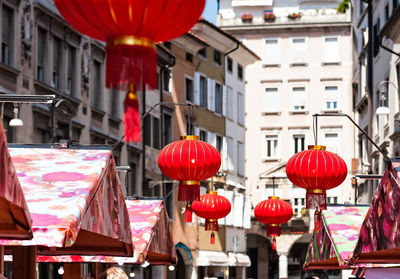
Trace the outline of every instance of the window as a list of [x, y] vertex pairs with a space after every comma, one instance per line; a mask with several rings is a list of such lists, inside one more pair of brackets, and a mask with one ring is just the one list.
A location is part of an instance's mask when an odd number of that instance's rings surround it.
[[306, 48], [306, 39], [304, 38], [292, 38], [292, 65], [303, 65], [305, 64], [307, 59], [306, 58], [307, 51]]
[[113, 88], [111, 88], [110, 91], [111, 91], [110, 100], [110, 114], [115, 117], [116, 117], [120, 116], [118, 114], [119, 96], [119, 92]]
[[338, 134], [336, 133], [326, 133], [325, 135], [324, 142], [326, 146], [326, 150], [334, 153], [338, 153], [339, 149], [339, 143], [340, 145]]
[[70, 95], [75, 95], [75, 91], [74, 86], [76, 78], [75, 79], [76, 63], [76, 48], [72, 46], [68, 46], [67, 53], [67, 93], [72, 94]]
[[306, 100], [305, 87], [294, 87], [292, 88], [293, 94], [292, 92], [293, 110], [296, 111], [303, 111], [305, 110]]
[[276, 135], [266, 135], [265, 140], [266, 140], [265, 145], [266, 143], [265, 153], [265, 157], [268, 158], [277, 158], [278, 156], [278, 136]]
[[244, 125], [245, 123], [244, 103], [244, 97], [242, 93], [238, 92], [237, 101], [237, 106], [238, 120], [237, 118], [238, 124]]
[[93, 75], [93, 92], [92, 96], [91, 105], [96, 108], [101, 109], [102, 88], [103, 88], [101, 69], [102, 65], [99, 61], [94, 60], [93, 64], [94, 68]]
[[163, 90], [168, 92], [172, 92], [170, 87], [171, 77], [171, 71], [169, 70], [163, 70], [162, 73], [162, 78]]
[[327, 37], [325, 38], [324, 39], [324, 58], [323, 62], [329, 64], [335, 64], [340, 62], [339, 42], [337, 37]]
[[393, 8], [392, 7], [392, 12], [393, 14], [395, 10], [398, 6], [399, 2], [399, 0], [393, 0], [392, 2]]
[[294, 153], [297, 153], [302, 151], [305, 150], [305, 135], [301, 134], [303, 135], [295, 135], [293, 136], [294, 148]]
[[243, 80], [243, 68], [239, 63], [237, 66], [238, 74], [238, 78], [239, 80]]
[[214, 62], [215, 62], [217, 66], [221, 66], [222, 62], [222, 57], [221, 52], [220, 52], [216, 50], [214, 50]]
[[327, 197], [327, 204], [337, 204], [338, 198], [336, 197]]
[[245, 170], [244, 165], [245, 161], [244, 154], [244, 144], [240, 142], [238, 142], [237, 147], [237, 167], [238, 175], [244, 176]]
[[389, 4], [386, 4], [385, 7], [385, 23], [388, 21], [389, 17]]
[[222, 114], [223, 110], [223, 88], [221, 84], [217, 83], [215, 83], [215, 112], [219, 114]]
[[191, 63], [193, 63], [193, 55], [190, 53], [186, 52], [186, 61], [187, 61]]
[[1, 62], [7, 65], [11, 66], [13, 62], [12, 59], [12, 55], [14, 47], [13, 46], [14, 23], [14, 13], [13, 9], [10, 8], [3, 4], [2, 7], [2, 26], [1, 49]]
[[144, 134], [145, 140], [145, 144], [156, 149], [160, 149], [160, 119], [152, 115], [147, 115], [144, 120], [145, 132], [145, 136]]
[[199, 133], [199, 140], [206, 142], [207, 142], [207, 132], [203, 130], [200, 130]]
[[279, 43], [278, 39], [266, 39], [265, 41], [264, 54], [264, 64], [267, 65], [279, 65], [280, 63], [280, 50]]
[[53, 37], [53, 65], [52, 80], [52, 84], [55, 88], [60, 89], [60, 80], [61, 68], [62, 48], [62, 44], [61, 40], [55, 37]]
[[233, 114], [234, 116], [233, 107], [233, 91], [232, 87], [228, 86], [227, 85], [226, 94], [226, 109], [227, 117], [232, 120], [233, 120]]
[[185, 90], [186, 100], [191, 103], [194, 103], [194, 97], [193, 84], [193, 80], [189, 78], [186, 77], [185, 80]]
[[227, 57], [227, 71], [232, 74], [233, 70], [233, 60], [229, 57]]
[[325, 99], [326, 97], [325, 105], [325, 109], [328, 110], [337, 110], [338, 108], [338, 87], [336, 86], [325, 86]]
[[[174, 217], [174, 198], [173, 191], [166, 199], [165, 204], [167, 211], [169, 219], [173, 219]], [[165, 183], [165, 195], [169, 194], [174, 188], [174, 184], [172, 183]]]
[[45, 58], [47, 51], [47, 42], [46, 44], [47, 33], [44, 29], [40, 28], [38, 28], [37, 39], [37, 56], [36, 75], [36, 79], [39, 81], [44, 82], [44, 76]]
[[375, 26], [374, 24], [374, 29], [373, 48], [374, 57], [376, 57], [378, 55], [380, 48], [379, 41], [380, 23], [380, 18], [378, 17]]
[[131, 196], [134, 194], [138, 194], [137, 183], [137, 164], [132, 162], [130, 164], [130, 173], [126, 174], [129, 175], [130, 175], [129, 183], [127, 185], [127, 196]]
[[305, 208], [305, 198], [294, 198], [292, 202], [293, 209], [294, 213], [294, 217], [300, 218], [302, 215], [302, 209]]
[[276, 112], [280, 111], [280, 97], [278, 92], [278, 88], [265, 88], [265, 94], [263, 94], [263, 107], [262, 111], [265, 112]]
[[199, 50], [198, 53], [198, 54], [200, 57], [205, 59], [206, 57], [206, 48], [203, 48]]
[[207, 84], [207, 78], [203, 76], [200, 76], [200, 106], [207, 108], [208, 101]]
[[172, 142], [172, 116], [169, 114], [164, 114], [163, 125], [163, 142], [164, 146]]
[[234, 151], [234, 142], [233, 138], [229, 137], [227, 137], [227, 170], [229, 171], [233, 171], [234, 169], [234, 157], [233, 159]]
[[216, 138], [216, 148], [220, 154], [221, 155], [222, 155], [223, 145], [223, 140], [222, 136], [217, 135]]

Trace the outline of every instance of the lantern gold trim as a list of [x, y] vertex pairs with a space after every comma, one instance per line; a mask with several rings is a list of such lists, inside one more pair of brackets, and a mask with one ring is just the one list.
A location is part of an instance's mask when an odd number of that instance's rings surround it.
[[181, 136], [181, 140], [199, 140], [199, 137], [194, 135], [188, 135], [184, 136]]
[[181, 184], [190, 185], [200, 185], [200, 182], [195, 180], [185, 180], [181, 182], [183, 183]]
[[155, 49], [156, 45], [154, 41], [148, 38], [130, 35], [126, 35], [128, 36], [118, 36], [111, 39], [106, 42], [108, 43], [106, 44], [115, 46], [116, 45], [124, 45], [139, 46], [143, 46], [153, 48]]
[[308, 145], [308, 150], [326, 150], [326, 146], [318, 145]]

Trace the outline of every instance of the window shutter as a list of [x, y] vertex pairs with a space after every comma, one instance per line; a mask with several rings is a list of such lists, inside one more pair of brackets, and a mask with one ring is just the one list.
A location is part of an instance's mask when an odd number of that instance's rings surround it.
[[264, 93], [263, 94], [263, 99], [262, 97], [263, 103], [263, 111], [268, 112], [276, 112], [280, 111], [280, 99], [279, 93], [277, 88], [266, 88]]
[[227, 94], [226, 90], [227, 92], [227, 88], [224, 84], [222, 90], [223, 91], [222, 94], [223, 95], [222, 98], [222, 115], [225, 116], [226, 116], [227, 112]]
[[266, 39], [265, 41], [264, 56], [264, 60], [266, 65], [278, 65], [280, 61], [280, 51], [278, 39]]
[[245, 199], [244, 209], [243, 220], [243, 227], [246, 229], [250, 229], [251, 227], [251, 199], [247, 197]]
[[215, 147], [216, 147], [216, 134], [211, 132], [209, 132], [207, 133], [208, 143], [210, 144]]
[[225, 217], [225, 221], [226, 225], [233, 225], [234, 215], [234, 210], [233, 195], [233, 191], [225, 191], [225, 196], [229, 201], [231, 204], [231, 212]]
[[212, 111], [215, 111], [215, 80], [209, 78], [207, 79], [208, 85], [207, 83], [208, 93], [208, 109]]
[[[218, 189], [217, 192], [218, 195], [226, 197], [225, 196], [225, 190], [223, 189]], [[227, 218], [221, 218], [219, 219], [218, 220], [218, 224], [221, 225], [225, 225], [226, 221], [225, 219]]]
[[238, 227], [242, 227], [243, 225], [243, 218], [244, 200], [244, 195], [240, 193], [235, 193], [234, 200], [234, 226]]
[[340, 56], [338, 38], [336, 37], [327, 37], [329, 38], [324, 38], [324, 44], [325, 48], [324, 55], [324, 62], [329, 63], [340, 62]]
[[195, 72], [194, 79], [194, 103], [197, 105], [201, 104], [200, 103], [200, 74], [197, 72]]
[[304, 38], [293, 38], [292, 41], [292, 63], [305, 63], [306, 61], [306, 53], [307, 55], [306, 48], [306, 43]]
[[225, 137], [223, 137], [223, 154], [221, 159], [222, 169], [225, 171], [229, 170], [228, 169], [228, 155], [227, 138]]
[[233, 91], [232, 87], [228, 86], [226, 88], [226, 101], [227, 105], [226, 110], [227, 110], [226, 114], [229, 119], [233, 119], [233, 114], [234, 116], [233, 109], [234, 109], [233, 102]]

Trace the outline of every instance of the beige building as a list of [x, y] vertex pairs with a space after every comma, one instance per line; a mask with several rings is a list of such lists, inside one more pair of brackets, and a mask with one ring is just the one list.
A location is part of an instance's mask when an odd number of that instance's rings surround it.
[[[277, 257], [268, 248], [269, 242], [265, 237], [265, 230], [256, 222], [252, 223], [252, 229], [248, 234], [248, 248], [252, 261], [258, 259], [258, 266], [248, 268], [247, 276], [253, 278], [275, 278], [279, 274], [279, 278], [300, 278], [306, 249], [310, 236], [307, 232], [310, 228], [308, 214], [305, 210], [305, 191], [293, 185], [286, 177], [285, 169], [286, 163], [292, 155], [307, 148], [308, 144], [314, 144], [312, 114], [338, 113], [348, 113], [352, 118], [352, 44], [350, 11], [340, 15], [335, 9], [340, 1], [295, 2], [291, 1], [237, 1], [221, 0], [217, 26], [239, 38], [250, 49], [260, 56], [263, 60], [246, 68], [246, 178], [246, 186], [252, 197], [253, 207], [259, 202], [273, 195], [275, 186], [275, 195], [291, 202], [294, 212], [294, 217], [283, 230], [283, 235], [278, 238]], [[354, 127], [346, 118], [333, 118], [318, 117], [318, 144], [326, 145], [328, 150], [339, 154], [346, 161], [349, 171], [354, 153]], [[353, 193], [350, 176], [338, 188], [328, 191], [328, 204], [353, 202]]]

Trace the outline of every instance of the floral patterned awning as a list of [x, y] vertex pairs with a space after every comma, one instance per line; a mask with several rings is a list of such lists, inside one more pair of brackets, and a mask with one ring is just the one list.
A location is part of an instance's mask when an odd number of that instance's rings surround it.
[[338, 207], [328, 207], [328, 210], [324, 210], [318, 217], [321, 223], [321, 227], [320, 231], [314, 230], [306, 258], [304, 266], [305, 269], [329, 269], [352, 268], [349, 265], [349, 261], [353, 255], [353, 251], [356, 245], [361, 225], [368, 210], [368, 206], [359, 206], [353, 207], [342, 206]]
[[33, 238], [31, 220], [28, 208], [25, 199], [24, 194], [22, 190], [12, 161], [7, 147], [6, 136], [2, 125], [0, 121], [0, 202], [0, 238], [15, 239], [29, 239]]
[[28, 241], [0, 240], [0, 245], [10, 246], [19, 245], [27, 246], [36, 245], [40, 254], [78, 254], [91, 255], [95, 254], [116, 255], [132, 255], [132, 239], [127, 210], [111, 150], [39, 148], [25, 147], [9, 148], [11, 156], [31, 214], [33, 231], [33, 239]]
[[392, 162], [393, 167], [387, 169], [376, 191], [372, 202], [366, 217], [362, 225], [358, 241], [354, 251], [353, 263], [375, 263], [400, 264], [400, 184], [399, 180], [400, 164], [399, 159]]
[[38, 256], [38, 262], [95, 262], [127, 264], [143, 264], [146, 260], [151, 264], [175, 264], [177, 259], [176, 255], [176, 251], [172, 240], [168, 216], [162, 200], [125, 200], [129, 211], [130, 224], [132, 232], [132, 239], [135, 249], [133, 257], [118, 257], [96, 256]]

